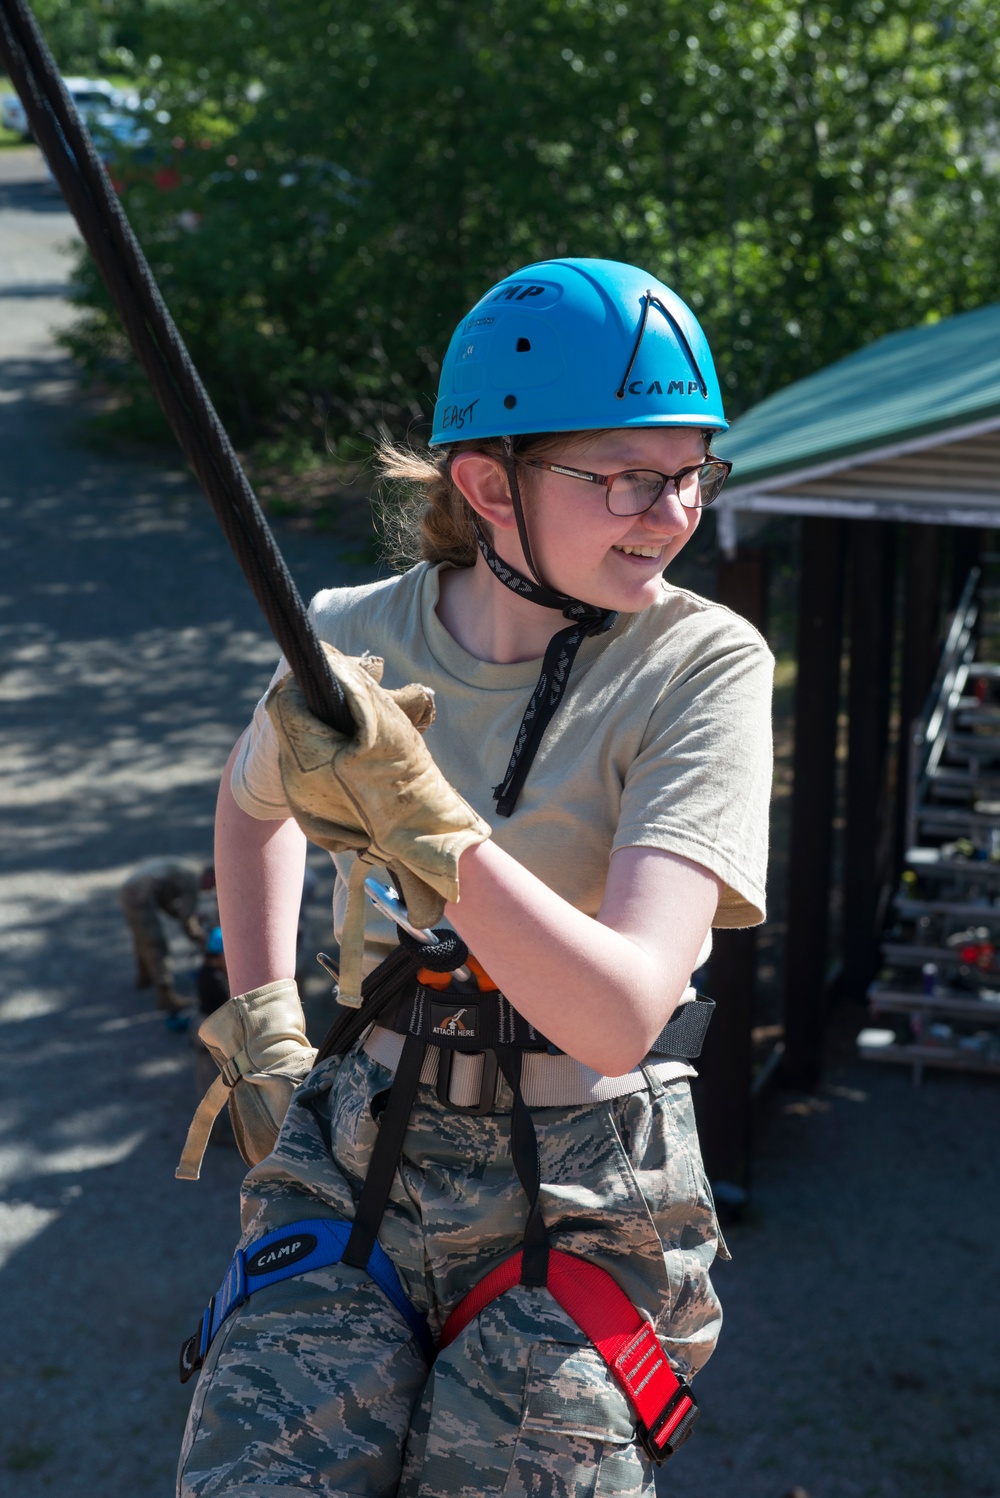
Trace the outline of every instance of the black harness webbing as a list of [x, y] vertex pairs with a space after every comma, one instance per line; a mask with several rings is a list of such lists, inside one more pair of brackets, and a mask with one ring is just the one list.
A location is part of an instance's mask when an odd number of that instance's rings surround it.
[[0, 60], [21, 100], [33, 132], [73, 214], [162, 409], [217, 518], [313, 714], [349, 738], [355, 728], [341, 689], [330, 671], [323, 649], [250, 485], [169, 312], [108, 175], [66, 89], [27, 0], [0, 0]]
[[355, 1212], [354, 1223], [342, 1261], [359, 1269], [365, 1269], [375, 1243], [403, 1149], [405, 1137], [417, 1092], [424, 1055], [424, 1043], [410, 1035], [405, 1041], [387, 1104], [381, 1116], [378, 1136]]
[[[318, 1049], [317, 1064], [333, 1056], [344, 1056], [375, 1022], [400, 1034], [440, 1048], [444, 1057], [451, 1051], [473, 1053], [504, 1050], [560, 1052], [525, 1020], [500, 992], [472, 990], [461, 1000], [475, 1011], [475, 1025], [444, 1034], [436, 1022], [438, 1008], [456, 1009], [456, 989], [442, 992], [417, 983], [416, 976], [421, 966], [447, 972], [446, 962], [455, 967], [468, 960], [468, 950], [447, 927], [436, 931], [439, 947], [421, 946], [398, 927], [401, 944], [362, 982], [362, 1007], [338, 1014]], [[698, 993], [694, 999], [679, 1006], [650, 1047], [651, 1055], [692, 1060], [699, 1056], [716, 1001]]]
[[520, 1281], [524, 1286], [545, 1287], [548, 1278], [549, 1256], [549, 1238], [539, 1203], [541, 1183], [541, 1168], [537, 1137], [531, 1113], [524, 1100], [521, 1088], [523, 1052], [519, 1050], [505, 1049], [498, 1052], [498, 1061], [513, 1095], [510, 1132], [512, 1158], [520, 1183], [528, 1200], [528, 1216], [522, 1243], [522, 1260]]

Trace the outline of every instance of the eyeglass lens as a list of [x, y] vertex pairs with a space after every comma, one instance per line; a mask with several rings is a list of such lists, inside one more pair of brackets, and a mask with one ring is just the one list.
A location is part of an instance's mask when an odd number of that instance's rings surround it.
[[638, 470], [616, 475], [607, 490], [607, 504], [611, 513], [621, 516], [638, 515], [650, 509], [663, 491], [676, 492], [682, 507], [694, 509], [710, 504], [717, 496], [729, 471], [723, 463], [709, 462], [686, 473], [679, 480], [669, 479], [665, 486], [663, 474], [654, 471]]

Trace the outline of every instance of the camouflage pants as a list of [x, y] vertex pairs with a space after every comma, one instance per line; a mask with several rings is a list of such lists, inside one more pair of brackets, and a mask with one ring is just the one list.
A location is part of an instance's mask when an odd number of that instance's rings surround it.
[[[333, 1265], [258, 1291], [222, 1327], [205, 1361], [188, 1420], [179, 1476], [180, 1498], [272, 1498], [273, 1492], [365, 1498], [600, 1498], [651, 1491], [650, 1467], [634, 1440], [630, 1408], [592, 1346], [546, 1291], [519, 1287], [498, 1298], [439, 1356], [430, 1375], [400, 1315], [364, 1272]], [[715, 1254], [717, 1229], [698, 1150], [687, 1080], [662, 1085], [652, 1080], [649, 1090], [590, 1107], [533, 1109], [542, 1165], [542, 1208], [553, 1246], [586, 1256], [609, 1270], [637, 1306], [654, 1320], [677, 1369], [692, 1373], [709, 1358], [721, 1316], [707, 1273]], [[380, 1237], [414, 1303], [438, 1332], [449, 1311], [488, 1270], [519, 1248], [527, 1207], [511, 1163], [507, 1114], [478, 1117], [451, 1113], [426, 1085], [420, 1089]], [[351, 1218], [377, 1132], [371, 1101], [391, 1083], [391, 1073], [360, 1052], [320, 1064], [296, 1095], [274, 1153], [249, 1173], [244, 1188], [243, 1245], [286, 1223], [315, 1216]]]

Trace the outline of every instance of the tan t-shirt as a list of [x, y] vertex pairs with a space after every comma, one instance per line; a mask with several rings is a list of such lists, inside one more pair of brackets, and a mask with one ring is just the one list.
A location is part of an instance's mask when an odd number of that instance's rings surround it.
[[[385, 659], [383, 685], [392, 688], [417, 680], [435, 691], [436, 717], [425, 739], [444, 775], [491, 825], [495, 842], [575, 907], [594, 917], [600, 907], [612, 852], [627, 845], [662, 848], [699, 863], [724, 881], [714, 925], [739, 928], [763, 921], [771, 772], [770, 698], [773, 661], [765, 642], [745, 620], [719, 605], [665, 583], [657, 604], [639, 614], [621, 615], [611, 632], [582, 642], [563, 701], [549, 725], [511, 818], [497, 817], [491, 791], [503, 778], [523, 712], [538, 678], [540, 660], [500, 666], [470, 656], [445, 629], [437, 614], [440, 568], [422, 563], [398, 577], [355, 588], [321, 592], [309, 608], [320, 636], [348, 655], [369, 652]], [[232, 773], [233, 793], [240, 807], [259, 820], [289, 815], [279, 774], [276, 735], [260, 700]], [[393, 925], [370, 907], [366, 930], [366, 970], [396, 945]], [[353, 855], [336, 855], [335, 932], [340, 934]]]

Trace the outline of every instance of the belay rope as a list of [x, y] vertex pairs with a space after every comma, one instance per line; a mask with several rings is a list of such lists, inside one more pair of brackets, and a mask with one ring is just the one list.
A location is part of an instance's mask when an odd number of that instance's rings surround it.
[[209, 502], [313, 714], [348, 738], [354, 735], [354, 723], [305, 608], [247, 478], [174, 323], [106, 171], [68, 93], [27, 0], [0, 0], [0, 60], [21, 100], [30, 126], [85, 240], [158, 401]]
[[[252, 489], [164, 300], [111, 181], [69, 94], [27, 0], [0, 0], [0, 60], [23, 104], [28, 121], [81, 232], [164, 415], [205, 494], [313, 714], [348, 738], [355, 728], [341, 688], [331, 672], [321, 644]], [[538, 684], [527, 707], [504, 780], [494, 791], [499, 816], [510, 817], [544, 732], [565, 691], [572, 662], [584, 637], [611, 628], [615, 614], [559, 597], [518, 574], [519, 590], [548, 606], [561, 608], [572, 623], [549, 643]], [[494, 572], [509, 585], [487, 545], [483, 554]], [[516, 508], [523, 546], [529, 547], [518, 501]]]

